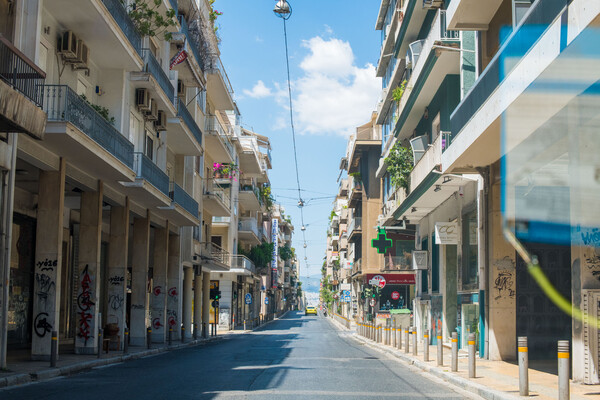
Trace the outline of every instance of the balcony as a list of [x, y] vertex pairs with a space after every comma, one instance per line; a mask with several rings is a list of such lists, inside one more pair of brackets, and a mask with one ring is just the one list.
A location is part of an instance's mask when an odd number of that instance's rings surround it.
[[362, 273], [362, 259], [358, 258], [360, 259], [355, 260], [352, 265], [352, 276], [358, 275]]
[[168, 118], [168, 129], [167, 142], [169, 147], [175, 154], [191, 156], [197, 156], [202, 155], [202, 143], [203, 135], [194, 118], [190, 113], [187, 108], [184, 100], [177, 98], [177, 114], [176, 118]]
[[348, 240], [351, 241], [356, 237], [358, 237], [363, 234], [362, 233], [362, 218], [360, 217], [355, 217], [354, 219], [353, 217], [348, 227]]
[[226, 217], [231, 215], [231, 203], [230, 196], [227, 194], [226, 189], [215, 183], [209, 183], [205, 188], [203, 196], [203, 209], [212, 216], [219, 216]]
[[207, 87], [208, 92], [211, 93], [211, 99], [213, 100], [215, 108], [219, 110], [233, 110], [235, 107], [233, 100], [233, 89], [218, 54], [211, 54], [206, 65]]
[[45, 74], [37, 65], [22, 53], [0, 34], [0, 97], [2, 101], [0, 105], [0, 129], [4, 131], [23, 132], [36, 139], [43, 139], [46, 125], [46, 114], [39, 108], [42, 104], [42, 91], [38, 89], [44, 84]]
[[244, 255], [231, 255], [231, 267], [230, 271], [239, 275], [243, 275], [250, 276], [256, 273], [256, 268], [253, 262]]
[[239, 205], [246, 211], [258, 211], [262, 209], [262, 202], [260, 196], [260, 191], [254, 184], [241, 182], [240, 185], [238, 197], [239, 199]]
[[341, 212], [340, 213], [340, 223], [343, 224], [347, 222], [348, 220], [349, 211], [348, 208], [342, 208]]
[[263, 166], [260, 159], [260, 151], [258, 146], [256, 137], [250, 136], [243, 136], [239, 138], [242, 149], [242, 151], [239, 155], [240, 168], [244, 171], [246, 177], [260, 178], [264, 172]]
[[196, 36], [191, 34], [189, 30], [188, 24], [183, 15], [179, 15], [178, 18], [181, 28], [180, 32], [185, 36], [186, 40], [186, 48], [190, 53], [190, 49], [195, 61], [195, 62], [201, 70], [204, 70], [204, 64], [203, 59], [200, 53], [200, 46]]
[[215, 161], [225, 163], [232, 163], [235, 161], [234, 148], [227, 130], [223, 126], [219, 120], [215, 115], [207, 115], [205, 126], [206, 133], [205, 138], [205, 142], [206, 150]]
[[352, 181], [351, 188], [349, 196], [349, 207], [353, 208], [354, 207], [356, 206], [358, 202], [362, 200], [363, 188], [362, 182], [353, 179]]
[[398, 28], [402, 21], [400, 15], [404, 15], [408, 1], [402, 2], [399, 3], [404, 3], [404, 9], [400, 9], [396, 1], [391, 1], [385, 13], [384, 21], [380, 28], [382, 31], [382, 43], [380, 53], [380, 58], [376, 69], [377, 76], [381, 76], [388, 64], [388, 60], [390, 60], [390, 55], [394, 50], [395, 41]]
[[250, 218], [240, 217], [238, 224], [238, 237], [239, 241], [247, 242], [252, 245], [257, 245], [261, 243], [260, 234], [258, 230], [257, 219], [255, 218]]
[[229, 253], [219, 246], [211, 242], [203, 242], [201, 245], [201, 251], [200, 264], [203, 270], [215, 272], [226, 272], [230, 270], [231, 257]]
[[48, 121], [44, 146], [54, 152], [66, 158], [75, 166], [90, 175], [107, 182], [122, 181], [134, 182], [136, 176], [133, 170], [134, 165], [133, 144], [102, 116], [86, 101], [66, 85], [46, 85], [39, 88], [44, 105], [44, 110], [47, 114]]
[[383, 256], [384, 258], [384, 262], [383, 266], [381, 270], [382, 272], [387, 271], [413, 271], [412, 264], [412, 254], [409, 253], [407, 256], [395, 256], [387, 255]]
[[175, 90], [167, 74], [153, 54], [150, 49], [142, 49], [142, 53], [144, 64], [141, 72], [130, 72], [130, 80], [134, 83], [136, 88], [145, 88], [150, 90], [151, 98], [158, 103], [158, 108], [167, 112], [169, 117], [176, 115], [176, 111]]
[[488, 0], [485, 3], [477, 0], [458, 0], [450, 2], [447, 11], [448, 14], [449, 28], [455, 30], [467, 30], [471, 31], [480, 30], [488, 30], [489, 24], [501, 5], [503, 0]]
[[199, 205], [186, 191], [175, 182], [171, 182], [169, 195], [172, 201], [171, 205], [168, 207], [160, 207], [158, 208], [164, 211], [164, 215], [169, 221], [174, 223], [179, 226], [197, 226], [199, 223]]

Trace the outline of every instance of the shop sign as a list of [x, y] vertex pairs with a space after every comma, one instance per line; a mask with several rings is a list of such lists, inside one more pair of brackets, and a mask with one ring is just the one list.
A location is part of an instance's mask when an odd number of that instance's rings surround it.
[[391, 298], [394, 300], [398, 300], [400, 297], [400, 293], [397, 291], [395, 291], [391, 293]]
[[[366, 278], [368, 283], [374, 284], [370, 282], [376, 277], [380, 277], [384, 279], [386, 285], [405, 284], [415, 284], [415, 273], [402, 273], [400, 274], [367, 274]], [[374, 282], [379, 280], [381, 278], [377, 278]], [[383, 288], [385, 285], [379, 287]]]
[[428, 269], [428, 251], [416, 250], [412, 252], [412, 260], [413, 264], [412, 266], [414, 270], [424, 270]]
[[377, 286], [383, 289], [385, 287], [386, 283], [386, 279], [381, 275], [376, 275], [369, 279], [368, 278], [368, 282], [370, 285]]
[[435, 222], [435, 238], [436, 244], [441, 245], [458, 245], [458, 226], [457, 222]]
[[342, 283], [340, 286], [340, 290], [346, 291], [350, 291], [351, 289], [351, 284], [349, 283]]

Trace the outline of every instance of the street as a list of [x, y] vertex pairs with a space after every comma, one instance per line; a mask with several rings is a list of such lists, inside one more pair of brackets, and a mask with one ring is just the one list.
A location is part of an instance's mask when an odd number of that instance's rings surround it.
[[71, 399], [83, 396], [87, 399], [220, 399], [224, 398], [315, 399], [370, 399], [388, 398], [411, 399], [463, 399], [466, 395], [455, 392], [447, 386], [431, 380], [400, 363], [362, 345], [322, 316], [305, 316], [303, 312], [290, 312], [282, 319], [274, 321], [262, 329], [248, 334], [235, 334], [218, 343], [175, 351], [97, 369], [76, 375], [0, 391], [0, 399]]

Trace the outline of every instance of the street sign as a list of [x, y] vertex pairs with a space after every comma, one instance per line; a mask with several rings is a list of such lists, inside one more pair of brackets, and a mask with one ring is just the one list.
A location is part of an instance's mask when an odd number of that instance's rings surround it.
[[245, 304], [249, 304], [248, 305], [252, 304], [252, 295], [249, 293], [248, 292], [245, 296]]
[[212, 307], [216, 309], [217, 308], [219, 307], [219, 302], [217, 300], [213, 300], [212, 303]]
[[371, 299], [370, 301], [370, 305], [373, 307], [374, 307], [376, 303], [375, 299]]
[[392, 291], [391, 298], [394, 300], [398, 300], [400, 297], [400, 293], [398, 291], [394, 291], [393, 293]]
[[269, 298], [267, 297], [265, 297], [265, 305], [268, 305], [269, 303]]

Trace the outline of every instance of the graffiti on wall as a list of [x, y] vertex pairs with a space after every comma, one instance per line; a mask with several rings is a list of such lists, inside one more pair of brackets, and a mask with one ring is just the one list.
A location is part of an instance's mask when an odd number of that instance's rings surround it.
[[515, 297], [514, 282], [513, 276], [514, 272], [507, 270], [502, 270], [504, 271], [499, 271], [494, 281], [494, 290], [496, 294], [495, 299], [496, 300], [507, 297], [512, 299]]
[[92, 322], [95, 304], [92, 300], [92, 293], [91, 289], [92, 283], [92, 278], [89, 272], [89, 266], [86, 265], [81, 274], [80, 289], [79, 287], [80, 293], [77, 299], [77, 303], [79, 311], [79, 330], [77, 336], [84, 341], [84, 346], [87, 346], [88, 341], [93, 337]]
[[36, 337], [41, 338], [50, 338], [48, 334], [53, 330], [54, 318], [53, 312], [54, 308], [53, 304], [56, 294], [56, 285], [55, 278], [57, 273], [58, 259], [51, 257], [42, 257], [35, 262], [35, 267], [34, 290], [35, 296], [33, 330]]

